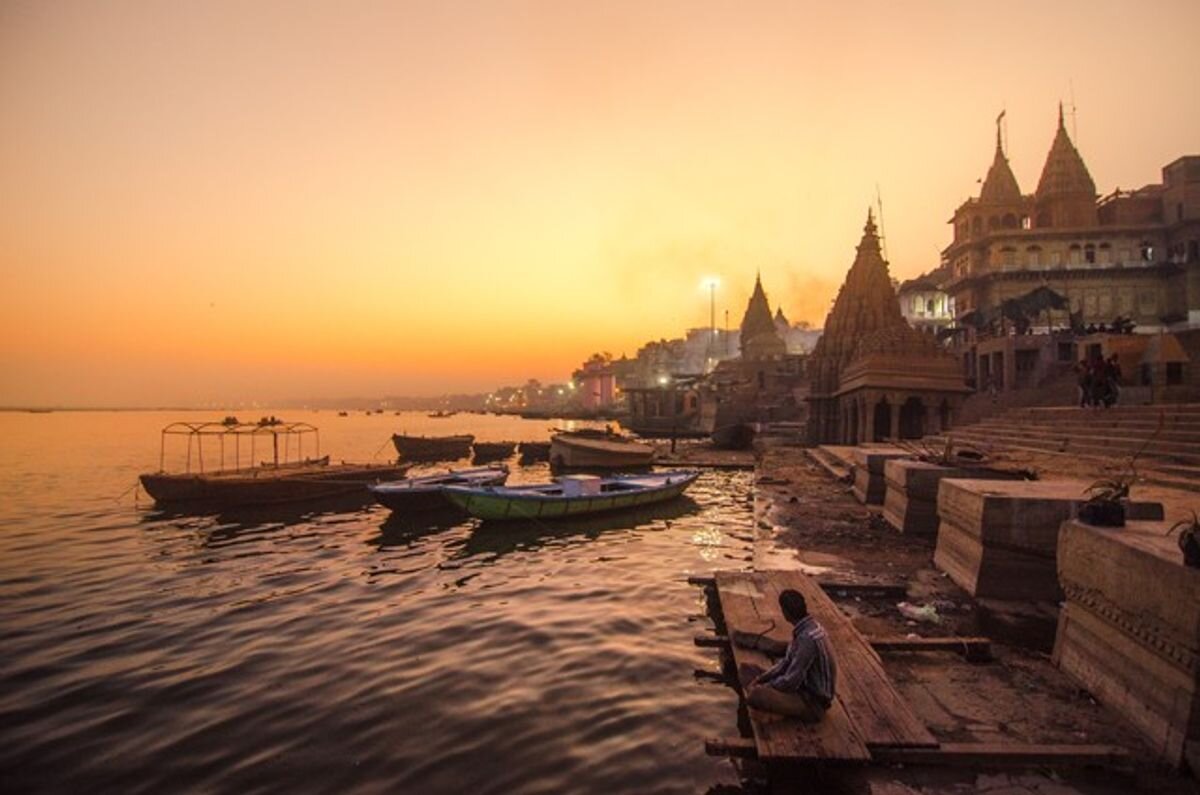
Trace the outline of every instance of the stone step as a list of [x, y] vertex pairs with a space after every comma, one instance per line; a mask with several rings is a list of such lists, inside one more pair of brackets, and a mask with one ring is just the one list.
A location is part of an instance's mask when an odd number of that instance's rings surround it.
[[[1135, 447], [1108, 447], [1101, 445], [1090, 445], [1076, 442], [1063, 445], [1060, 440], [1048, 440], [1035, 437], [1004, 437], [996, 435], [987, 434], [983, 435], [955, 437], [960, 441], [982, 446], [994, 445], [1003, 446], [1019, 446], [1051, 452], [1101, 459], [1111, 462], [1119, 462], [1131, 456], [1139, 449]], [[1200, 455], [1163, 452], [1156, 452], [1152, 448], [1141, 452], [1139, 461], [1154, 462], [1154, 466], [1173, 465], [1189, 466], [1200, 465]]]
[[1018, 429], [1005, 430], [973, 428], [969, 426], [951, 430], [948, 434], [958, 441], [975, 443], [1010, 442], [1034, 444], [1060, 452], [1090, 453], [1100, 456], [1122, 455], [1131, 454], [1140, 450], [1143, 457], [1169, 460], [1180, 463], [1200, 463], [1200, 445], [1177, 442], [1166, 442], [1156, 439], [1147, 444], [1144, 437], [1087, 436]]
[[[993, 425], [989, 426], [965, 426], [960, 430], [986, 433], [990, 435], [1021, 436], [1031, 438], [1037, 437], [1060, 442], [1066, 440], [1072, 443], [1096, 443], [1120, 448], [1129, 447], [1135, 450], [1148, 442], [1147, 448], [1174, 454], [1191, 454], [1200, 455], [1200, 436], [1178, 438], [1169, 436], [1165, 433], [1143, 435], [1102, 430], [1086, 431], [1068, 428], [1042, 428], [1014, 425]], [[951, 429], [951, 434], [955, 433], [957, 429]]]
[[[1114, 416], [1133, 418], [1149, 418], [1155, 420], [1160, 416], [1168, 418], [1195, 419], [1200, 418], [1200, 404], [1155, 404], [1143, 406], [1128, 406], [1116, 405], [1103, 411]], [[1050, 407], [1046, 406], [1013, 408], [1004, 413], [1013, 416], [1052, 418], [1060, 418], [1074, 414], [1083, 414], [1097, 410], [1074, 406]]]
[[[1193, 467], [1181, 466], [1151, 459], [1145, 462], [1145, 466], [1138, 466], [1138, 482], [1200, 493], [1200, 471], [1193, 472]], [[1018, 443], [996, 442], [982, 437], [978, 442], [991, 443], [998, 448], [1014, 451], [1067, 456], [1109, 462], [1113, 459], [1110, 455], [1098, 455], [1084, 454], [1074, 451], [1066, 453], [1045, 447]], [[935, 436], [924, 438], [932, 445], [944, 444], [945, 438]]]
[[999, 424], [1018, 424], [1039, 427], [1119, 428], [1149, 433], [1161, 427], [1164, 432], [1200, 434], [1200, 420], [1165, 419], [1161, 424], [1156, 420], [1123, 418], [1113, 417], [1103, 411], [1094, 411], [1090, 417], [1065, 417], [1056, 419], [1015, 417], [1004, 413], [984, 420], [977, 425], [988, 426]]

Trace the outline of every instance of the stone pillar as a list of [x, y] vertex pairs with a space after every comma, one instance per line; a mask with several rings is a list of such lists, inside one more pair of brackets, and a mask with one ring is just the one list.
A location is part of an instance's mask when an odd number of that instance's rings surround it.
[[865, 407], [864, 412], [864, 416], [863, 431], [860, 435], [864, 442], [872, 442], [875, 438], [875, 404], [877, 401], [870, 399], [870, 393], [865, 393], [863, 403]]

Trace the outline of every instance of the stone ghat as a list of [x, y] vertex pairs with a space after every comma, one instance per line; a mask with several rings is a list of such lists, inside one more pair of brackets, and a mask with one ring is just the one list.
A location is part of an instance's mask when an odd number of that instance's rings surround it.
[[[1064, 521], [1073, 518], [1085, 499], [1086, 482], [1071, 480], [1045, 481], [995, 481], [942, 479], [938, 494], [938, 512], [940, 519], [934, 563], [956, 583], [977, 598], [1032, 601], [1059, 601], [1062, 595], [1056, 568], [1059, 531]], [[1164, 514], [1160, 503], [1132, 502], [1126, 509], [1130, 519], [1161, 520]]]
[[915, 460], [893, 459], [884, 462], [884, 479], [886, 486], [883, 515], [887, 522], [902, 533], [931, 537], [937, 535], [939, 524], [937, 501], [940, 482], [945, 479], [1000, 480], [1021, 480], [1022, 474], [983, 467], [953, 467]]
[[1125, 528], [1109, 530], [1070, 520], [1063, 525], [1058, 544], [1058, 569], [1067, 600], [1059, 619], [1053, 661], [1082, 684], [1097, 699], [1121, 713], [1145, 735], [1167, 761], [1177, 765], [1186, 761], [1193, 771], [1200, 771], [1200, 570], [1185, 568], [1175, 538], [1167, 536], [1165, 523], [1129, 523]]
[[900, 447], [880, 446], [862, 446], [854, 449], [852, 454], [854, 479], [852, 489], [854, 496], [861, 502], [868, 505], [882, 505], [886, 494], [886, 485], [884, 473], [884, 466], [887, 461], [913, 456], [911, 451]]

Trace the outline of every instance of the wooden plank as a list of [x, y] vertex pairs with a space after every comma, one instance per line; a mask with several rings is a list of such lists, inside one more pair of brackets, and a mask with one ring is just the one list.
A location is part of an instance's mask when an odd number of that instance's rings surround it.
[[868, 747], [936, 747], [936, 740], [895, 689], [885, 672], [878, 654], [815, 581], [801, 572], [784, 570], [770, 573], [767, 598], [777, 601], [779, 593], [788, 587], [804, 594], [810, 612], [828, 631], [838, 667], [838, 690], [842, 701]]
[[705, 741], [705, 750], [708, 755], [750, 759], [757, 758], [757, 747], [755, 742], [752, 738], [732, 737], [724, 737], [722, 738], [710, 738]]
[[694, 643], [697, 647], [708, 648], [718, 648], [728, 646], [730, 642], [727, 636], [719, 635], [699, 635], [694, 638]]
[[[853, 762], [867, 762], [871, 755], [838, 698], [821, 721], [814, 725], [804, 724], [795, 719], [751, 708], [748, 709], [759, 758], [765, 760], [815, 760]], [[777, 601], [768, 601], [764, 596], [765, 578], [759, 575], [737, 572], [718, 572], [716, 576], [718, 594], [726, 627], [729, 631], [768, 635], [785, 643], [790, 636], [790, 627], [779, 611]], [[733, 645], [732, 650], [743, 693], [750, 679], [743, 674], [743, 666], [751, 665], [766, 669], [773, 661], [760, 651]]]
[[1131, 761], [1130, 752], [1118, 746], [1097, 745], [995, 743], [946, 743], [936, 748], [894, 748], [878, 749], [872, 753], [875, 761], [884, 763], [979, 766], [1012, 766], [1016, 767], [1037, 766], [1127, 766]]
[[710, 576], [700, 576], [694, 575], [687, 578], [687, 582], [689, 585], [706, 588], [708, 587], [715, 586], [715, 578]]
[[867, 641], [875, 651], [946, 651], [960, 654], [969, 661], [983, 661], [991, 659], [990, 639], [983, 637], [956, 637], [914, 638], [898, 636], [868, 636]]

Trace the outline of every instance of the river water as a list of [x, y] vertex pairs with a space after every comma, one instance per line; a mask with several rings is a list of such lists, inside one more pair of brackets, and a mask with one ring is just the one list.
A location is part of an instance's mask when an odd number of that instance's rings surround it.
[[[159, 467], [159, 428], [175, 419], [220, 419], [200, 412], [57, 412], [49, 414], [0, 413], [0, 789], [4, 791], [238, 792], [700, 792], [738, 782], [729, 763], [704, 756], [705, 737], [736, 734], [736, 695], [695, 672], [720, 670], [714, 652], [693, 647], [692, 637], [709, 627], [702, 591], [686, 584], [686, 576], [748, 565], [753, 531], [750, 472], [706, 472], [684, 498], [643, 512], [547, 524], [485, 525], [450, 514], [414, 523], [377, 505], [200, 516], [164, 514], [130, 489], [138, 473]], [[389, 434], [473, 432], [482, 440], [545, 440], [552, 422], [462, 414], [451, 418], [275, 411], [283, 419], [312, 422], [321, 428], [321, 451], [338, 460], [380, 460], [390, 455]], [[548, 477], [545, 466], [514, 471], [513, 482]]]

